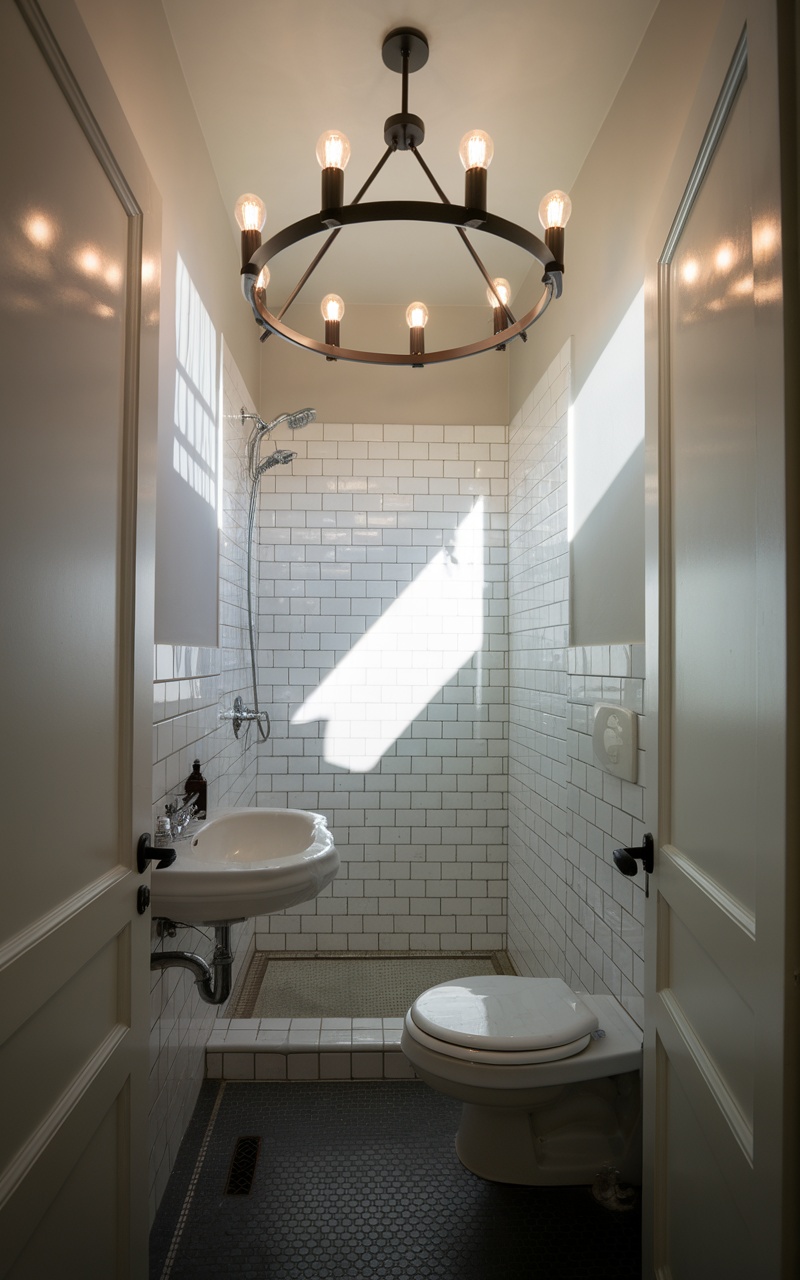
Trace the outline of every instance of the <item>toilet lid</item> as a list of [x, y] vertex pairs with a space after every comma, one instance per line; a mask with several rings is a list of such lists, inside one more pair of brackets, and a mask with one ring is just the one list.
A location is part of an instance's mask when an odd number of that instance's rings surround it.
[[497, 975], [471, 977], [440, 984], [422, 993], [413, 1004], [409, 1015], [416, 1026], [438, 1041], [471, 1048], [521, 1052], [571, 1046], [597, 1029], [598, 1018], [562, 980]]

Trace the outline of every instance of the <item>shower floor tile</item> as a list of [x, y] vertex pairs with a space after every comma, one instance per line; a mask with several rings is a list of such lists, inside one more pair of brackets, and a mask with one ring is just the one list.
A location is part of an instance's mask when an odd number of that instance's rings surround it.
[[381, 1018], [403, 1015], [420, 992], [443, 981], [479, 974], [514, 973], [513, 968], [504, 952], [468, 953], [367, 953], [356, 955], [337, 953], [304, 954], [255, 952], [232, 998], [232, 1018], [258, 1017], [272, 1019], [283, 1017], [374, 1018], [379, 1026]]
[[[483, 1182], [461, 1167], [453, 1146], [461, 1105], [416, 1082], [390, 1081], [333, 1083], [221, 1084], [205, 1083], [151, 1234], [151, 1280], [353, 1280], [357, 1278], [411, 1280], [641, 1280], [639, 1210], [616, 1214], [598, 1206], [588, 1188], [525, 1188]], [[227, 1194], [233, 1157], [240, 1138], [261, 1139], [249, 1194]]]

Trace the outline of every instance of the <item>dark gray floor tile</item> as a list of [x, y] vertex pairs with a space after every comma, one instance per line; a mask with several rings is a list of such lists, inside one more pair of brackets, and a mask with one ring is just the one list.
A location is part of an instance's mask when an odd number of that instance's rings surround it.
[[[190, 1205], [183, 1209], [219, 1086], [209, 1081], [204, 1087], [151, 1235], [151, 1278], [161, 1280], [167, 1266], [169, 1280], [369, 1280], [589, 1280], [640, 1280], [640, 1230], [638, 1210], [615, 1214], [598, 1206], [588, 1188], [527, 1188], [487, 1183], [465, 1171], [453, 1150], [460, 1105], [417, 1082], [226, 1084]], [[251, 1193], [243, 1197], [224, 1194], [234, 1149], [242, 1135], [262, 1138]]]

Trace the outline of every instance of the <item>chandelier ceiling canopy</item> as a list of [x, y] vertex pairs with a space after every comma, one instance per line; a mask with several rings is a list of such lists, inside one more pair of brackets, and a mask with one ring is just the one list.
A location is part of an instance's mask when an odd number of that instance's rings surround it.
[[[408, 110], [408, 77], [428, 61], [429, 45], [423, 32], [405, 26], [389, 32], [382, 45], [384, 65], [402, 76], [401, 109], [384, 123], [385, 152], [349, 204], [344, 201], [345, 170], [350, 159], [350, 142], [340, 130], [329, 130], [320, 137], [316, 151], [321, 170], [321, 210], [292, 224], [262, 243], [267, 210], [259, 197], [246, 193], [237, 200], [235, 215], [241, 230], [243, 291], [262, 333], [262, 341], [274, 334], [300, 347], [324, 355], [326, 359], [418, 367], [445, 362], [497, 349], [502, 350], [516, 337], [526, 342], [526, 330], [543, 315], [551, 300], [561, 296], [564, 267], [564, 229], [572, 209], [568, 195], [556, 190], [543, 197], [538, 209], [545, 239], [487, 210], [487, 172], [494, 150], [491, 138], [481, 130], [471, 130], [462, 137], [459, 152], [465, 171], [464, 204], [452, 204], [419, 152], [426, 134], [423, 120]], [[340, 296], [330, 293], [321, 301], [324, 341], [300, 333], [284, 323], [284, 317], [324, 256], [345, 228], [380, 222], [428, 223], [453, 227], [486, 285], [486, 296], [493, 313], [493, 335], [465, 345], [426, 352], [424, 335], [429, 313], [423, 301], [412, 301], [405, 312], [410, 334], [408, 354], [363, 350], [340, 345], [345, 304]], [[539, 263], [543, 271], [541, 295], [530, 310], [517, 320], [510, 307], [511, 293], [507, 279], [490, 276], [467, 233], [473, 228], [518, 246]], [[396, 151], [411, 151], [438, 197], [438, 202], [401, 200], [361, 202], [374, 180]], [[291, 245], [328, 231], [324, 242], [276, 314], [268, 303], [269, 262]]]

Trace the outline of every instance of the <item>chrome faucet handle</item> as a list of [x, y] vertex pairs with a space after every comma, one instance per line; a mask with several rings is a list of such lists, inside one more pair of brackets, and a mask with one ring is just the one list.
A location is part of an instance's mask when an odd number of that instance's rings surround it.
[[165, 812], [170, 822], [171, 828], [175, 828], [179, 831], [185, 827], [197, 810], [197, 793], [188, 797], [178, 798], [165, 804]]

